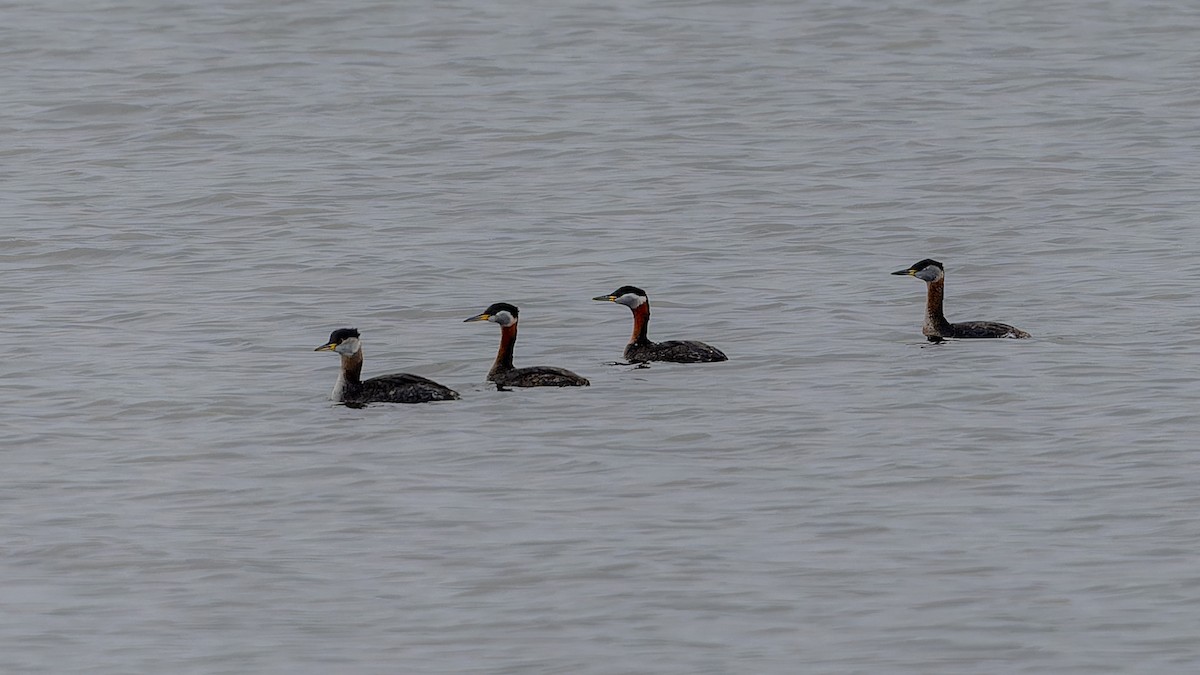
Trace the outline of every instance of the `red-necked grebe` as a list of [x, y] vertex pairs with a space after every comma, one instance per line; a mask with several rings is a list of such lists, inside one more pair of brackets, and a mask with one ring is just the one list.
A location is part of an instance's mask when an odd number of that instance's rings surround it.
[[947, 338], [1029, 338], [1030, 334], [1008, 324], [986, 321], [951, 323], [946, 319], [943, 311], [944, 279], [945, 275], [943, 266], [940, 262], [930, 259], [925, 259], [913, 264], [910, 268], [894, 272], [891, 274], [913, 276], [926, 282], [928, 287], [926, 309], [922, 332], [932, 343]]
[[622, 286], [610, 294], [593, 298], [597, 301], [605, 301], [626, 305], [632, 310], [634, 322], [632, 336], [624, 351], [624, 356], [627, 361], [640, 363], [658, 361], [686, 363], [727, 361], [727, 356], [716, 347], [697, 341], [675, 340], [657, 343], [650, 341], [647, 335], [647, 331], [650, 314], [650, 306], [646, 292], [634, 286]]
[[468, 318], [463, 322], [488, 321], [498, 324], [501, 328], [501, 341], [496, 359], [486, 379], [500, 387], [575, 386], [587, 386], [591, 383], [585, 378], [563, 368], [544, 366], [517, 368], [513, 367], [513, 356], [517, 333], [519, 309], [515, 306], [507, 303], [495, 303], [488, 307], [484, 312]]
[[416, 403], [458, 399], [459, 395], [454, 391], [442, 385], [420, 376], [404, 373], [389, 374], [362, 381], [360, 377], [363, 364], [363, 356], [359, 331], [352, 328], [342, 328], [332, 332], [327, 343], [313, 351], [331, 351], [341, 355], [341, 371], [330, 396], [333, 400], [351, 405], [357, 405], [376, 402]]

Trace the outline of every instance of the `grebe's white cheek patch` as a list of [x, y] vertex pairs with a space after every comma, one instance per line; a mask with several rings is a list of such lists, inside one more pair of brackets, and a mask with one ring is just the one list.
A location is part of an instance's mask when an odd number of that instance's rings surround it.
[[335, 351], [344, 356], [351, 356], [360, 350], [361, 344], [359, 338], [347, 338], [335, 347]]
[[503, 310], [489, 317], [489, 321], [493, 321], [501, 326], [506, 327], [515, 323], [515, 319], [512, 314], [505, 310]]
[[917, 272], [914, 276], [927, 282], [934, 282], [942, 279], [944, 275], [942, 270], [935, 266], [931, 265]]
[[621, 304], [625, 305], [631, 308], [637, 308], [646, 302], [646, 297], [631, 293], [627, 293], [615, 299], [615, 302]]

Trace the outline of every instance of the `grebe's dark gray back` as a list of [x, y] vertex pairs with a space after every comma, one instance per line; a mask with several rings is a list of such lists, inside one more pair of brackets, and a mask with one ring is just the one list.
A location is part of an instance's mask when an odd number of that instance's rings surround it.
[[646, 292], [639, 288], [625, 285], [607, 295], [594, 297], [593, 300], [611, 302], [625, 305], [630, 308], [633, 314], [634, 323], [631, 338], [624, 351], [624, 356], [627, 361], [635, 363], [643, 363], [653, 361], [687, 363], [727, 361], [727, 356], [717, 348], [702, 342], [687, 340], [674, 340], [655, 343], [648, 338], [648, 326], [650, 314], [650, 306]]
[[926, 309], [922, 332], [932, 343], [947, 338], [1029, 338], [1030, 334], [1013, 326], [999, 322], [981, 321], [950, 323], [946, 318], [943, 312], [944, 282], [945, 275], [943, 264], [932, 259], [924, 259], [903, 270], [896, 271], [891, 274], [912, 276], [926, 282], [928, 287]]
[[459, 395], [454, 391], [427, 378], [406, 373], [388, 374], [364, 381], [360, 378], [363, 362], [363, 355], [359, 331], [353, 328], [342, 328], [332, 332], [327, 343], [313, 350], [337, 352], [341, 357], [341, 370], [330, 397], [334, 400], [349, 405], [359, 405], [376, 402], [417, 403], [458, 399]]
[[501, 328], [501, 340], [497, 356], [486, 379], [500, 387], [579, 386], [590, 386], [589, 380], [564, 368], [545, 366], [516, 368], [512, 365], [516, 339], [519, 311], [517, 307], [508, 303], [494, 303], [483, 312], [464, 320], [464, 322], [489, 321], [498, 324]]

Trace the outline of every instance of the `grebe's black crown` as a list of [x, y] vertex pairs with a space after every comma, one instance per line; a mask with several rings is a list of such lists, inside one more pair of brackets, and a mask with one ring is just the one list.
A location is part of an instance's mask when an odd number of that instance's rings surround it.
[[627, 285], [619, 288], [610, 295], [618, 297], [628, 294], [634, 294], [643, 297], [648, 297], [646, 292], [643, 290], [633, 286]]
[[329, 339], [329, 344], [339, 344], [349, 338], [359, 338], [360, 335], [356, 328], [341, 328], [332, 332]]
[[512, 304], [500, 302], [491, 305], [483, 312], [491, 317], [501, 312], [507, 312], [515, 318], [518, 317], [519, 309]]
[[930, 266], [935, 266], [944, 271], [942, 263], [932, 259], [924, 259], [910, 266], [910, 269], [917, 270], [925, 269]]

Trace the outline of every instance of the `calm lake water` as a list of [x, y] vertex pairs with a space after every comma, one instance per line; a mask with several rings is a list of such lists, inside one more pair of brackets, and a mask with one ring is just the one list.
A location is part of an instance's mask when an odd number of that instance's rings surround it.
[[[1200, 670], [1200, 336], [1200, 190], [1200, 8], [1167, 2], [785, 1], [451, 2], [55, 0], [2, 5], [0, 276], [8, 352], [0, 393], [3, 489], [0, 493], [0, 671], [11, 673], [431, 673], [435, 674], [1182, 673]], [[363, 332], [367, 376], [412, 371], [460, 390], [457, 403], [348, 409], [328, 401], [338, 359], [311, 350], [344, 325]], [[701, 339], [725, 350], [727, 364], [616, 366], [632, 323], [627, 309], [590, 300], [625, 283], [648, 289], [654, 309], [650, 337]], [[563, 365], [591, 379], [591, 388], [498, 392], [483, 383], [498, 341], [496, 326], [461, 322], [499, 300], [522, 308], [516, 365]], [[946, 263], [949, 319], [1008, 321], [1034, 338], [928, 344], [920, 336], [924, 284], [888, 274], [928, 256]]]

